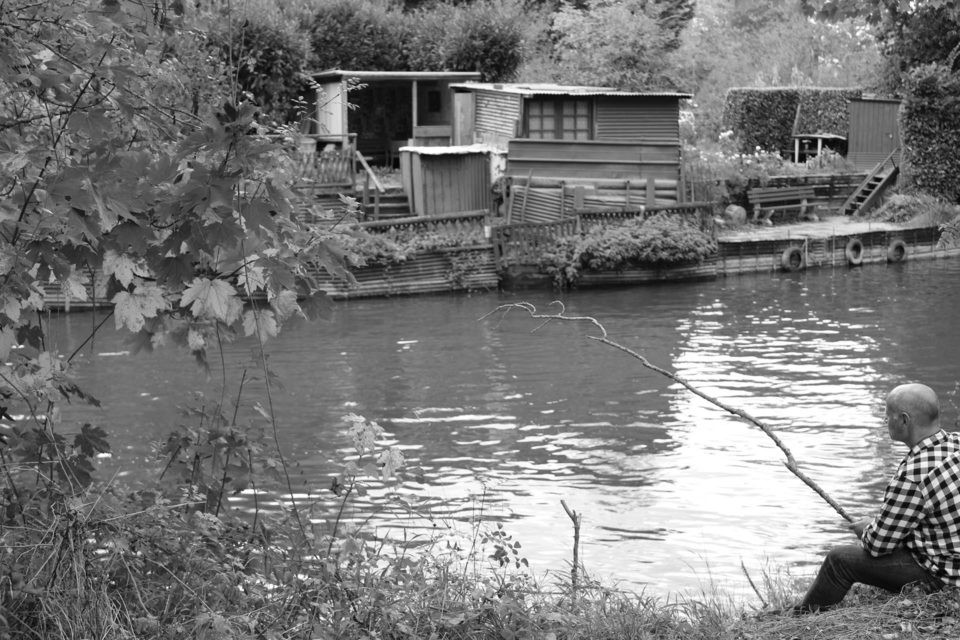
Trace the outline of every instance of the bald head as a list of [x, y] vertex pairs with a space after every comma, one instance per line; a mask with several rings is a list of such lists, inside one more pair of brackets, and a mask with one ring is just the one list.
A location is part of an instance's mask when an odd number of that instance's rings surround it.
[[893, 406], [896, 410], [908, 413], [916, 425], [922, 428], [937, 424], [939, 416], [939, 403], [936, 393], [928, 386], [917, 383], [899, 385], [889, 393], [887, 399], [888, 405]]
[[887, 426], [891, 438], [905, 443], [911, 447], [921, 440], [939, 431], [939, 401], [935, 392], [928, 386], [916, 382], [895, 387], [887, 396]]

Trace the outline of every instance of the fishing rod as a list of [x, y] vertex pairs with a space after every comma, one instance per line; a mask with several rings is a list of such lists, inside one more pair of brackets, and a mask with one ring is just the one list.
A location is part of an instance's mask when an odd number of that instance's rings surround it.
[[514, 309], [526, 312], [531, 318], [544, 321], [530, 332], [536, 332], [551, 321], [578, 322], [590, 323], [599, 330], [600, 335], [588, 335], [587, 338], [624, 352], [639, 361], [642, 366], [672, 380], [681, 385], [697, 396], [757, 427], [774, 442], [782, 452], [786, 459], [783, 463], [787, 469], [810, 488], [848, 522], [854, 522], [853, 517], [821, 487], [801, 470], [792, 453], [770, 426], [742, 409], [731, 406], [699, 389], [680, 375], [651, 363], [646, 357], [632, 349], [610, 339], [604, 326], [593, 316], [565, 316], [565, 307], [561, 301], [552, 301], [550, 305], [558, 305], [561, 310], [557, 313], [540, 313], [533, 304], [525, 302], [509, 303], [500, 305], [480, 318], [482, 320], [498, 312], [507, 313]]

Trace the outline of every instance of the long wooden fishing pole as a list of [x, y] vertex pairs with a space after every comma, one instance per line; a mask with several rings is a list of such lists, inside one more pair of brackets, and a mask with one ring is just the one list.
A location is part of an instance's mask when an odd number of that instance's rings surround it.
[[596, 318], [589, 316], [565, 316], [565, 307], [561, 301], [554, 301], [550, 305], [558, 305], [561, 310], [557, 313], [539, 313], [533, 304], [525, 302], [502, 304], [480, 318], [482, 320], [498, 312], [506, 313], [513, 309], [523, 310], [532, 318], [544, 321], [531, 331], [537, 331], [551, 321], [584, 322], [592, 324], [599, 330], [601, 335], [589, 335], [585, 337], [621, 351], [638, 360], [641, 365], [678, 383], [694, 394], [716, 406], [756, 426], [773, 441], [785, 456], [784, 466], [816, 493], [842, 517], [849, 522], [854, 521], [847, 511], [830, 496], [816, 482], [801, 471], [792, 453], [770, 426], [741, 409], [732, 406], [700, 390], [680, 375], [653, 364], [643, 355], [625, 346], [610, 339], [605, 328]]

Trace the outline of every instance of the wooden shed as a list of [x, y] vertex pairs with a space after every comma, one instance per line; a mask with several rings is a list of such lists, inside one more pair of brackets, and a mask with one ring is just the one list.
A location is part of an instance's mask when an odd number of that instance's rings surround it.
[[547, 84], [499, 84], [470, 82], [453, 84], [454, 129], [458, 137], [508, 150], [506, 175], [614, 179], [680, 179], [679, 113], [681, 100], [691, 98], [690, 94], [671, 92], [636, 92], [600, 87]]
[[[900, 100], [896, 99], [868, 98], [849, 100], [848, 159], [854, 163], [858, 170], [870, 171], [900, 145], [900, 136], [898, 120]], [[899, 164], [899, 156], [894, 160]]]
[[490, 211], [492, 204], [490, 154], [492, 149], [485, 145], [469, 145], [471, 146], [423, 147], [404, 146], [400, 151], [401, 171], [404, 189], [413, 214], [419, 216], [430, 216], [481, 210]]
[[319, 87], [315, 98], [316, 116], [310, 132], [321, 140], [344, 146], [354, 143], [359, 151], [379, 164], [393, 164], [399, 157], [399, 147], [407, 145], [448, 145], [452, 144], [453, 110], [452, 83], [479, 79], [479, 72], [420, 72], [370, 71], [332, 69], [312, 74]]

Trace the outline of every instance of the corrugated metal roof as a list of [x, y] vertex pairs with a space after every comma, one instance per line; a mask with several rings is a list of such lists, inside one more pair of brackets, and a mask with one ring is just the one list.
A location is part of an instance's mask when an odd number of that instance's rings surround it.
[[452, 155], [462, 155], [480, 153], [488, 153], [496, 151], [496, 148], [490, 145], [482, 144], [477, 144], [468, 145], [440, 146], [401, 146], [398, 151], [408, 151], [422, 155], [435, 155], [439, 156]]
[[538, 95], [606, 96], [659, 97], [673, 97], [683, 99], [692, 98], [692, 94], [678, 92], [658, 91], [626, 91], [608, 87], [596, 86], [565, 85], [553, 83], [495, 83], [463, 82], [451, 84], [451, 88], [470, 90], [484, 90], [521, 95], [527, 97]]
[[476, 80], [480, 78], [480, 72], [421, 71], [381, 71], [359, 70], [328, 69], [322, 71], [312, 72], [311, 75], [315, 81], [332, 80], [338, 80], [344, 78], [357, 78], [361, 80], [444, 80], [459, 81]]

